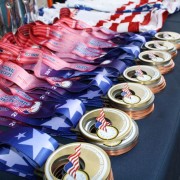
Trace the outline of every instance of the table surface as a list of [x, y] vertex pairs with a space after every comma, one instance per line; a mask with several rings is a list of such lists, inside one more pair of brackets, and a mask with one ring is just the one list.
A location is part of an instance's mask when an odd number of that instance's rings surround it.
[[[165, 76], [167, 84], [166, 88], [160, 93], [155, 96], [155, 109], [153, 113], [145, 119], [137, 121], [139, 128], [140, 134], [138, 143], [136, 147], [129, 152], [123, 155], [115, 157], [111, 157], [111, 160], [114, 177], [115, 180], [180, 180], [180, 52], [174, 61], [176, 65], [174, 70], [170, 73]], [[162, 30], [173, 31], [180, 33], [180, 12], [169, 16]], [[24, 178], [17, 177], [13, 175], [8, 174], [4, 172], [0, 172], [0, 180], [19, 180]]]

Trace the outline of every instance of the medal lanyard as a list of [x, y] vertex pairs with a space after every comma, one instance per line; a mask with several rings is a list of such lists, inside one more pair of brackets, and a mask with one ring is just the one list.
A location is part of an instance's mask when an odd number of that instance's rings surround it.
[[[28, 127], [20, 127], [18, 128], [11, 128], [9, 131], [1, 133], [1, 135], [0, 142], [1, 142], [0, 169], [11, 173], [17, 174], [23, 177], [29, 178], [33, 178], [35, 176], [33, 175], [35, 168], [43, 167], [42, 166], [46, 160], [49, 156], [59, 145], [57, 141], [47, 134], [35, 129]], [[37, 137], [41, 139], [41, 141], [37, 141]]]

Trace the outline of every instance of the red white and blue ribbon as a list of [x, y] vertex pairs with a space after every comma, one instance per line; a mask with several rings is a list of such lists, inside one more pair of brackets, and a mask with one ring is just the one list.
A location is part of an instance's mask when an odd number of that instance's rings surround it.
[[[39, 131], [35, 129], [27, 127], [23, 127], [19, 128], [14, 128], [9, 130], [11, 131], [1, 133], [0, 141], [1, 145], [0, 152], [0, 169], [30, 179], [30, 178], [34, 178], [34, 169], [40, 167], [44, 164], [46, 160], [49, 156], [59, 145], [56, 140], [51, 137], [47, 134]], [[41, 139], [41, 141], [37, 141], [37, 139]]]
[[103, 110], [104, 109], [101, 109], [100, 114], [96, 119], [96, 122], [95, 127], [102, 130], [107, 132], [106, 126], [112, 125], [110, 124], [112, 123], [107, 122], [105, 118], [105, 114]]
[[65, 164], [64, 168], [65, 172], [66, 172], [75, 179], [76, 179], [76, 173], [77, 171], [80, 167], [79, 163], [79, 159], [81, 152], [81, 144], [75, 148], [75, 153], [69, 156], [68, 158], [69, 162], [66, 164]]
[[129, 87], [127, 83], [126, 83], [122, 89], [122, 91], [121, 95], [124, 97], [130, 98], [132, 94], [129, 89]]

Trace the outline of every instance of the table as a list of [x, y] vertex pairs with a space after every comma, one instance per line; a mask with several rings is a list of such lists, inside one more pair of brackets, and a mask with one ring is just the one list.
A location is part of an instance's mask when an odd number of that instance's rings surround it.
[[[111, 157], [111, 162], [115, 180], [180, 180], [180, 52], [175, 61], [176, 65], [174, 71], [165, 76], [167, 87], [160, 93], [156, 95], [155, 102], [155, 109], [153, 113], [145, 119], [137, 121], [139, 128], [140, 134], [138, 143], [136, 147], [129, 152], [123, 155], [115, 157]], [[178, 13], [171, 15], [166, 22], [162, 30], [175, 31], [180, 33], [180, 11]], [[4, 172], [0, 172], [0, 180], [19, 180], [24, 179]]]
[[[112, 157], [111, 159], [114, 176], [115, 180], [176, 180], [180, 179], [180, 52], [175, 61], [176, 66], [174, 70], [170, 73], [165, 76], [167, 86], [165, 90], [155, 96], [155, 109], [153, 113], [145, 119], [137, 121], [139, 128], [140, 134], [138, 143], [136, 147], [128, 153], [118, 157]], [[173, 31], [180, 33], [180, 11], [178, 13], [171, 15], [166, 22], [162, 30]]]

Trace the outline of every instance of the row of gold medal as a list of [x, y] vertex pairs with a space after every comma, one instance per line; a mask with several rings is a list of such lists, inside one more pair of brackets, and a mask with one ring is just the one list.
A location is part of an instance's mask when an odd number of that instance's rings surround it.
[[[154, 94], [159, 92], [165, 88], [166, 84], [165, 80], [162, 74], [165, 74], [171, 71], [174, 67], [174, 63], [173, 58], [177, 55], [177, 51], [180, 47], [180, 34], [169, 32], [160, 32], [155, 35], [156, 40], [145, 43], [144, 47], [144, 51], [140, 53], [137, 62], [138, 65], [127, 68], [119, 79], [121, 83], [114, 86], [108, 91], [107, 97], [103, 97], [106, 107], [102, 109], [97, 109], [87, 112], [81, 119], [79, 123], [78, 130], [86, 141], [86, 142], [71, 143], [58, 148], [48, 159], [45, 165], [45, 174], [44, 179], [51, 180], [61, 179], [66, 180], [71, 180], [75, 179], [80, 180], [114, 180], [110, 160], [108, 155], [113, 156], [119, 155], [128, 152], [137, 144], [139, 132], [137, 124], [134, 120], [142, 119], [151, 113], [154, 108]], [[81, 152], [79, 158], [79, 167], [76, 171], [76, 179], [64, 171], [64, 166], [68, 163], [70, 158], [67, 158], [71, 155], [75, 155], [78, 146], [81, 146]], [[106, 128], [106, 131], [96, 128], [96, 119], [103, 113], [104, 117], [109, 124]], [[122, 90], [126, 84], [131, 92], [131, 98], [121, 96]], [[143, 72], [143, 76], [136, 76], [135, 73], [138, 67]]]

